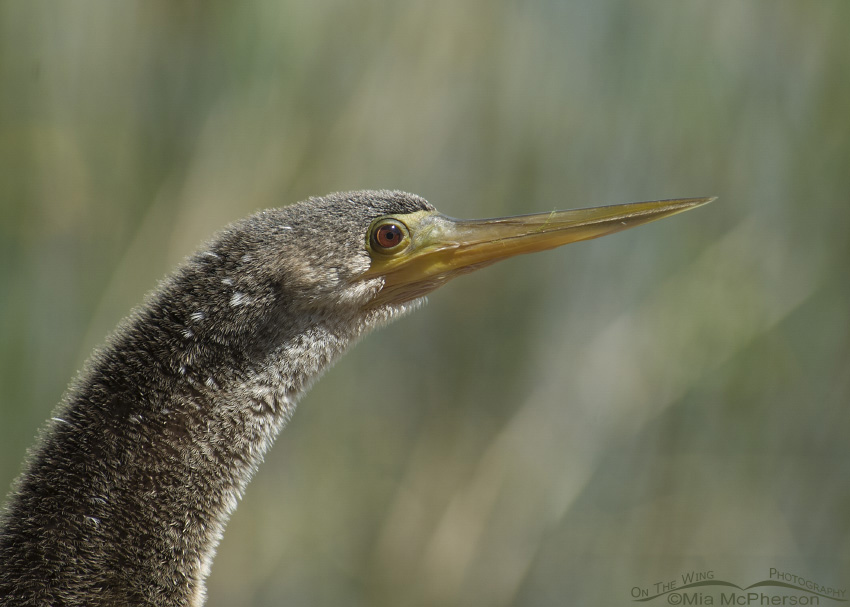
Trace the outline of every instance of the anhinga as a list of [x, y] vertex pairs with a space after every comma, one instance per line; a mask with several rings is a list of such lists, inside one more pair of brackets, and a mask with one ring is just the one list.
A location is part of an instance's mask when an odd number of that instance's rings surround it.
[[288, 207], [263, 211], [227, 227], [178, 268], [117, 329], [72, 384], [13, 489], [0, 529], [0, 605], [109, 605], [196, 606], [204, 603], [206, 578], [227, 520], [268, 448], [291, 415], [299, 398], [329, 365], [363, 334], [416, 308], [426, 294], [456, 276], [512, 256], [612, 233], [699, 206], [711, 199], [701, 198], [650, 202], [486, 220], [465, 221], [446, 218], [420, 197], [397, 191], [357, 191], [314, 198]]

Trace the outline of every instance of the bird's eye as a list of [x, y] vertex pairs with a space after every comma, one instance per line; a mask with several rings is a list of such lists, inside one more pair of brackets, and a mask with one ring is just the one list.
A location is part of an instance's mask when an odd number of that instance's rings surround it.
[[374, 225], [371, 231], [370, 243], [374, 251], [389, 253], [397, 251], [404, 247], [408, 240], [408, 234], [406, 226], [397, 220], [389, 219], [378, 222]]

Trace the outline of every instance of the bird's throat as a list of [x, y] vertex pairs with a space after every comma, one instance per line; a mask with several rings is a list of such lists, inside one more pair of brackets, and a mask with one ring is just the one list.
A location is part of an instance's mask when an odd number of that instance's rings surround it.
[[[319, 315], [295, 329], [253, 337], [258, 345], [251, 349], [219, 335], [212, 339], [196, 328], [189, 344], [179, 327], [169, 332], [150, 319], [163, 315], [162, 310], [146, 309], [121, 330], [75, 383], [33, 456], [6, 513], [0, 537], [0, 596], [25, 597], [32, 591], [46, 592], [58, 604], [118, 604], [201, 605], [204, 599], [204, 583], [227, 521], [269, 447], [292, 414], [299, 397], [360, 335], [412, 308], [412, 304], [392, 310], [374, 311], [356, 321], [332, 322]], [[233, 351], [252, 351], [251, 357], [232, 355]], [[93, 596], [102, 598], [102, 603], [90, 603]], [[95, 571], [89, 563], [101, 563]]]

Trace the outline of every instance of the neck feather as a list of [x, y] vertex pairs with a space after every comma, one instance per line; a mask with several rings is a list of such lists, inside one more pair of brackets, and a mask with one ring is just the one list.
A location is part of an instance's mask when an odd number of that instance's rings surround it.
[[68, 394], [36, 448], [4, 514], [0, 537], [0, 606], [25, 603], [79, 605], [201, 605], [204, 600], [204, 584], [225, 525], [267, 449], [292, 414], [299, 396], [359, 335], [411, 308], [417, 303], [335, 321], [320, 314], [299, 316], [297, 324], [260, 297], [230, 298], [230, 313], [248, 315], [212, 329], [213, 311], [168, 303], [181, 298], [179, 291], [152, 301], [121, 327], [107, 347], [95, 355]]

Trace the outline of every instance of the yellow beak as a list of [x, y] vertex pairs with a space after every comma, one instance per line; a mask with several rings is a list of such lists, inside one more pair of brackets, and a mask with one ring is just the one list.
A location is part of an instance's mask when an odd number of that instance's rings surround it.
[[424, 295], [454, 277], [516, 255], [541, 251], [570, 243], [604, 236], [701, 206], [715, 198], [691, 198], [637, 203], [481, 220], [456, 220], [429, 210], [390, 218], [406, 227], [406, 239], [398, 249], [386, 254], [367, 244], [372, 262], [364, 278], [384, 277], [384, 286], [374, 303], [404, 302]]

